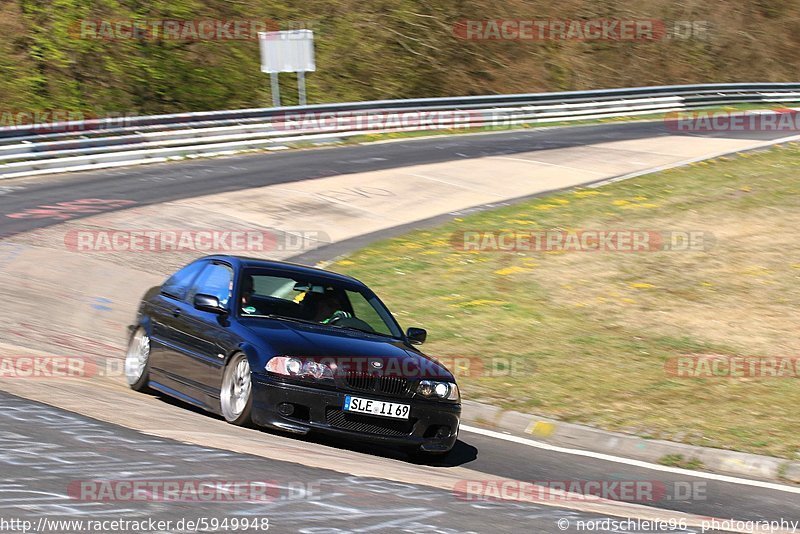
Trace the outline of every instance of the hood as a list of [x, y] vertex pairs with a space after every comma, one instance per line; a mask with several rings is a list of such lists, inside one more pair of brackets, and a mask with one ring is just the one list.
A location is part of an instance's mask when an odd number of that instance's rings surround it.
[[335, 362], [338, 369], [345, 371], [379, 373], [389, 376], [454, 381], [453, 375], [443, 366], [430, 357], [410, 348], [401, 340], [322, 325], [308, 324], [261, 318], [257, 319], [245, 318], [240, 320], [241, 324], [259, 337], [262, 343], [273, 351], [272, 355], [293, 356], [303, 359], [311, 359], [328, 363]]

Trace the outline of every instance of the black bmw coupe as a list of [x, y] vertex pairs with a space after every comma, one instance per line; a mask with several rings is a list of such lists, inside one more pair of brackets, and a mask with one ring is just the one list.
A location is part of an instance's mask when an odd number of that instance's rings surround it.
[[126, 379], [134, 390], [150, 388], [222, 416], [234, 425], [256, 424], [299, 434], [318, 432], [400, 446], [412, 452], [443, 454], [450, 450], [457, 440], [461, 407], [459, 390], [453, 375], [443, 366], [414, 347], [425, 341], [426, 331], [415, 327], [403, 332], [389, 310], [368, 287], [354, 278], [319, 269], [287, 263], [221, 255], [200, 258], [176, 272], [163, 285], [152, 288], [143, 296], [130, 336], [125, 365]]

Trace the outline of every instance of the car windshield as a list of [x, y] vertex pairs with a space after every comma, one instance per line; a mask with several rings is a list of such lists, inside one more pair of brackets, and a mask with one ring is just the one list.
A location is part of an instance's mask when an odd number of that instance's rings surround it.
[[256, 270], [245, 270], [240, 281], [238, 299], [241, 317], [267, 317], [299, 321], [359, 331], [383, 336], [402, 337], [401, 331], [389, 312], [375, 296], [354, 286], [339, 284], [332, 280], [319, 278], [309, 279], [280, 274], [260, 272]]

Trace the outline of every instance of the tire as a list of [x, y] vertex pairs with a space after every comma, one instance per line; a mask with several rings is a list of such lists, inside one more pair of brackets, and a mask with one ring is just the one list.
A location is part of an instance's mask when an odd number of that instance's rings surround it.
[[251, 414], [252, 410], [252, 380], [249, 363], [246, 356], [242, 353], [238, 353], [231, 357], [224, 370], [220, 394], [220, 401], [221, 413], [228, 423], [238, 426], [252, 426]]
[[125, 374], [127, 382], [130, 388], [136, 391], [146, 391], [149, 379], [150, 359], [150, 341], [149, 337], [144, 329], [139, 327], [131, 337], [126, 354], [125, 363]]

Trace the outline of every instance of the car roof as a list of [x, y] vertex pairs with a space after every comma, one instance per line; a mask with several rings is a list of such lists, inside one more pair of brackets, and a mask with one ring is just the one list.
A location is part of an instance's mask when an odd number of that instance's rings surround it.
[[278, 270], [294, 274], [322, 277], [352, 284], [356, 284], [366, 287], [362, 282], [352, 277], [327, 270], [299, 264], [287, 262], [240, 256], [219, 254], [207, 256], [200, 259], [209, 260], [214, 260], [214, 259], [227, 261], [242, 268], [265, 268]]

